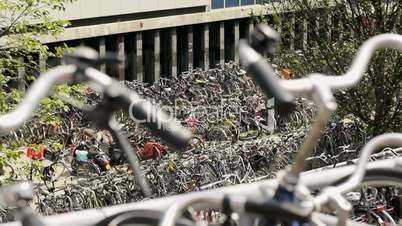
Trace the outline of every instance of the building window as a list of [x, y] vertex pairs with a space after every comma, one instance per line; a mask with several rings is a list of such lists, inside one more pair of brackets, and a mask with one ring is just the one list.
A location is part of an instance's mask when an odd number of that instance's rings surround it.
[[251, 5], [255, 4], [254, 0], [241, 0], [241, 4], [242, 6], [245, 5]]
[[258, 4], [263, 2], [276, 1], [280, 1], [278, 0], [211, 0], [211, 9], [216, 9], [233, 7], [251, 5]]
[[211, 8], [214, 9], [224, 8], [224, 0], [212, 0]]
[[225, 8], [226, 7], [234, 7], [239, 6], [239, 0], [226, 0]]

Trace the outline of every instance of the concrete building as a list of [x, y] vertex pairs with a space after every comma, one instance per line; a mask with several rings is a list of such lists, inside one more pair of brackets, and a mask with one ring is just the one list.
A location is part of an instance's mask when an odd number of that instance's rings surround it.
[[195, 68], [208, 69], [219, 63], [239, 60], [235, 48], [239, 39], [247, 37], [255, 24], [249, 15], [253, 11], [258, 13], [265, 10], [257, 0], [119, 0], [79, 0], [67, 6], [65, 13], [54, 13], [56, 17], [71, 20], [71, 25], [64, 33], [55, 39], [51, 37], [42, 37], [43, 42], [47, 43], [50, 47], [58, 46], [64, 42], [70, 46], [87, 45], [99, 51], [101, 55], [109, 51], [116, 52], [124, 61], [120, 66], [102, 65], [99, 69], [122, 80], [137, 80], [145, 82], [155, 82], [161, 77], [176, 76], [182, 72]]

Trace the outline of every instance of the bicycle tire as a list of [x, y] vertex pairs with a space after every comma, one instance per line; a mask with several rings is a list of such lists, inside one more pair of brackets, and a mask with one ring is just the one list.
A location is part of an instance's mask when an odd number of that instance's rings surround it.
[[210, 128], [212, 129], [208, 129], [206, 136], [209, 142], [210, 141], [226, 141], [230, 139], [231, 134], [228, 135], [224, 128], [217, 126], [215, 127]]
[[[254, 122], [256, 124], [252, 126], [256, 127], [255, 128], [255, 130], [249, 130], [248, 128], [246, 132], [243, 132], [239, 131], [238, 138], [241, 141], [254, 140], [258, 138], [261, 134], [262, 132], [261, 128], [258, 124]], [[249, 133], [252, 132], [251, 134]]]
[[84, 197], [81, 193], [77, 192], [71, 192], [70, 197], [72, 201], [72, 208], [74, 211], [84, 209], [83, 206], [85, 198]]
[[6, 210], [1, 209], [0, 212], [0, 223], [7, 223], [9, 221], [8, 214]]
[[[97, 226], [132, 226], [136, 225], [147, 226], [157, 226], [159, 222], [163, 215], [163, 213], [158, 211], [148, 210], [136, 210], [134, 211], [129, 211], [113, 215], [106, 218], [94, 225]], [[176, 226], [187, 226], [194, 225], [194, 222], [188, 219], [181, 218], [177, 221]]]
[[7, 180], [12, 180], [16, 179], [16, 176], [14, 167], [10, 164], [6, 162], [3, 162], [3, 168], [4, 178]]
[[101, 172], [100, 168], [95, 164], [91, 162], [87, 161], [84, 161], [80, 162], [76, 161], [76, 168], [77, 176], [88, 177], [94, 175], [99, 175]]
[[53, 214], [53, 210], [54, 208], [48, 205], [47, 201], [46, 200], [42, 200], [39, 205], [39, 209], [41, 214], [45, 216], [49, 216]]
[[70, 176], [65, 174], [67, 171], [68, 173], [67, 166], [63, 163], [58, 161], [51, 164], [50, 166], [54, 171], [54, 177], [53, 181], [57, 181], [62, 177]]

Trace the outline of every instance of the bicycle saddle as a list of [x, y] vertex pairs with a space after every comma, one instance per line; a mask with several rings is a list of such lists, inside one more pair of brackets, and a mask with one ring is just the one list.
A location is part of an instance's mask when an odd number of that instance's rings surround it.
[[86, 64], [92, 66], [98, 66], [102, 64], [117, 64], [121, 63], [121, 58], [120, 60], [116, 53], [107, 53], [103, 56], [100, 56], [97, 51], [91, 48], [82, 46], [83, 47], [79, 47], [74, 51], [73, 52], [64, 54], [63, 57], [66, 61], [67, 63], [76, 64]]

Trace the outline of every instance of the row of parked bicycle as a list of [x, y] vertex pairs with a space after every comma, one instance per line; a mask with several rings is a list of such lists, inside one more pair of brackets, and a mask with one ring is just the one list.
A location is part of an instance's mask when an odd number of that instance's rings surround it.
[[[277, 169], [272, 169], [272, 165], [278, 165], [278, 160], [274, 161], [275, 155], [271, 156], [270, 162], [265, 162], [267, 149], [254, 151], [256, 154], [248, 161], [224, 165], [238, 155], [242, 161], [248, 153], [228, 153], [229, 145], [227, 143], [227, 150], [222, 153], [210, 153], [196, 154], [191, 160], [189, 155], [174, 163], [173, 155], [158, 164], [150, 161], [143, 165], [150, 168], [144, 170], [154, 189], [160, 191], [155, 193], [162, 197], [180, 193], [221, 187], [229, 185], [254, 182], [273, 177]], [[127, 165], [121, 165], [102, 175], [77, 179], [76, 177], [64, 178], [63, 182], [51, 188], [39, 183], [35, 189], [36, 196], [34, 205], [37, 211], [43, 215], [51, 215], [86, 209], [97, 208], [139, 201], [145, 199], [136, 183], [132, 173]], [[368, 217], [379, 219], [383, 216], [392, 216], [392, 219], [398, 219], [402, 216], [401, 195], [399, 189], [390, 187], [366, 187], [357, 191], [348, 193], [345, 197], [354, 205], [353, 219], [357, 221], [366, 222]], [[382, 151], [369, 157], [373, 161], [396, 158], [401, 156], [402, 148], [396, 149], [387, 148]], [[201, 219], [211, 222], [218, 222], [222, 215], [218, 209], [200, 211], [197, 216]], [[276, 142], [271, 139], [254, 142], [246, 142], [243, 146], [259, 146], [266, 148]], [[357, 152], [350, 150], [345, 150], [338, 155], [339, 159], [331, 158], [342, 164], [351, 164], [358, 159], [342, 162], [341, 155]], [[338, 165], [332, 165], [325, 167], [317, 168], [311, 171], [321, 171]], [[3, 210], [2, 222], [6, 222], [10, 216]], [[241, 172], [242, 167], [248, 168], [248, 172]], [[239, 151], [239, 147], [234, 146], [234, 151]]]
[[[147, 131], [134, 124], [126, 117], [121, 117], [120, 120], [128, 132], [130, 142], [142, 160], [142, 169], [147, 176], [156, 196], [163, 196], [254, 181], [258, 178], [270, 178], [291, 162], [308, 130], [306, 126], [311, 120], [313, 110], [302, 101], [298, 104], [294, 113], [285, 118], [279, 117], [277, 133], [270, 135], [271, 131], [261, 129], [267, 126], [266, 121], [259, 120], [259, 133], [237, 137], [230, 129], [236, 126], [232, 122], [240, 118], [237, 114], [231, 123], [227, 121], [197, 121], [193, 122], [194, 135], [201, 138], [197, 146], [190, 147], [187, 151], [179, 155], [170, 151]], [[83, 127], [89, 124], [79, 109], [72, 110], [72, 118], [82, 120], [78, 123], [65, 123], [60, 126], [58, 133], [66, 136], [56, 136], [36, 131], [35, 127], [27, 133], [39, 139], [63, 143], [65, 149], [57, 152], [48, 147], [29, 147], [26, 154], [34, 161], [45, 159], [45, 165], [37, 169], [34, 168], [26, 178], [31, 178], [36, 175], [40, 175], [39, 182], [45, 184], [48, 192], [53, 195], [45, 196], [47, 201], [61, 198], [54, 195], [55, 184], [62, 184], [66, 181], [76, 181], [83, 176], [89, 178], [114, 172], [113, 167], [127, 163], [124, 153], [116, 146], [110, 133], [104, 130], [97, 131]], [[180, 89], [191, 89], [181, 97], [185, 106], [181, 106], [178, 116], [184, 124], [190, 124], [191, 110], [189, 106], [201, 106], [208, 107], [223, 103], [218, 98], [208, 97], [212, 91], [209, 87], [226, 87], [225, 84], [244, 85], [245, 92], [233, 91], [222, 91], [223, 95], [227, 95], [240, 101], [238, 105], [246, 108], [241, 111], [250, 112], [255, 104], [247, 100], [254, 99], [262, 106], [259, 111], [261, 118], [268, 118], [265, 99], [254, 83], [250, 82], [238, 65], [231, 62], [218, 68], [203, 72], [199, 70], [190, 71], [177, 78], [165, 79], [151, 86], [125, 81], [126, 85], [140, 92], [144, 95], [157, 97], [168, 105], [169, 96], [159, 90], [167, 90], [173, 93]], [[359, 152], [353, 151], [360, 148], [367, 139], [365, 132], [357, 118], [350, 116], [331, 121], [320, 142], [320, 147], [308, 161], [311, 169], [335, 164], [357, 156]], [[96, 104], [102, 99], [93, 91], [86, 91], [84, 102], [88, 104]], [[10, 172], [14, 173], [7, 177], [16, 180], [21, 179], [21, 174], [9, 164]], [[252, 120], [258, 120], [254, 115], [246, 114], [242, 116]], [[135, 199], [140, 200], [145, 197], [137, 191]], [[243, 125], [245, 131], [251, 132], [252, 128]], [[91, 205], [83, 205], [79, 208], [91, 208]], [[68, 121], [70, 117], [62, 117], [63, 121]], [[54, 213], [46, 209], [45, 214]], [[24, 134], [24, 129], [18, 133]]]

